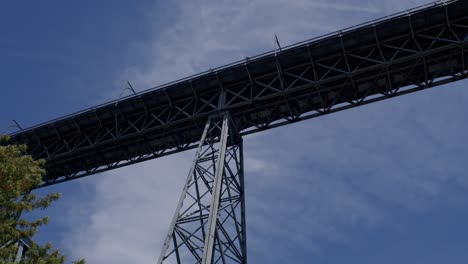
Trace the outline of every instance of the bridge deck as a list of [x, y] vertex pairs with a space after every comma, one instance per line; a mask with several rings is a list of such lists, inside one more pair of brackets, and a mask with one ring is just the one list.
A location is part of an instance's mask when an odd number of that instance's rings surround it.
[[61, 182], [193, 148], [201, 135], [205, 121], [211, 114], [226, 110], [230, 111], [234, 123], [242, 135], [259, 132], [263, 130], [377, 101], [467, 78], [468, 1], [447, 1], [443, 3], [429, 5], [301, 43], [181, 80], [71, 115], [12, 134], [12, 141], [29, 145], [29, 153], [35, 158], [47, 159], [46, 185]]

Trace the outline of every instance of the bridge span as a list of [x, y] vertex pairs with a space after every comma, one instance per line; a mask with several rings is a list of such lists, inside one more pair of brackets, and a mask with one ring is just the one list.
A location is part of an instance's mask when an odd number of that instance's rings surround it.
[[26, 143], [33, 158], [47, 160], [45, 185], [54, 184], [194, 148], [201, 137], [208, 117], [216, 113], [229, 112], [233, 126], [241, 136], [304, 120], [464, 79], [467, 77], [468, 49], [468, 1], [455, 0], [438, 2], [279, 49], [139, 93], [23, 130], [12, 134], [12, 143]]

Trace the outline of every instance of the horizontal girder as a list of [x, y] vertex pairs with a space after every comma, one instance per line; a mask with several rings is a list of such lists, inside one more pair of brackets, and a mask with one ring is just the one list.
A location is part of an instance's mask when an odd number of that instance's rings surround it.
[[62, 182], [158, 157], [194, 148], [201, 135], [208, 116], [221, 111], [228, 111], [238, 132], [244, 135], [303, 120], [467, 78], [468, 40], [468, 1], [446, 1], [410, 11], [295, 45], [275, 52], [269, 53], [160, 87], [15, 133], [11, 136], [14, 143], [26, 143], [33, 158], [46, 158], [46, 185]]

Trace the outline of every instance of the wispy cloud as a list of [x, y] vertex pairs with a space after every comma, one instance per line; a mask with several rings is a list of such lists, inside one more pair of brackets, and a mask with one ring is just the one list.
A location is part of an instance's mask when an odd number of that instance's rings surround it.
[[305, 4], [305, 8], [318, 8], [326, 10], [331, 9], [331, 10], [340, 11], [352, 11], [370, 13], [378, 13], [382, 10], [380, 10], [374, 6], [369, 2], [365, 5], [355, 5], [338, 2], [332, 3], [334, 2], [315, 2], [307, 1], [303, 4]]
[[159, 252], [163, 236], [167, 231], [170, 219], [175, 209], [176, 203], [183, 186], [183, 181], [190, 165], [187, 161], [193, 152], [188, 152], [183, 154], [159, 159], [130, 167], [116, 170], [97, 177], [93, 181], [83, 183], [85, 189], [91, 189], [95, 195], [90, 201], [86, 201], [69, 210], [67, 214], [74, 226], [73, 230], [65, 243], [70, 247], [74, 257], [86, 256], [89, 263], [106, 263], [110, 261], [118, 263], [151, 263]]
[[[367, 230], [392, 222], [391, 209], [396, 207], [409, 212], [423, 211], [435, 204], [456, 201], [461, 192], [454, 190], [467, 188], [467, 182], [459, 178], [462, 173], [459, 162], [437, 153], [456, 151], [457, 155], [468, 156], [466, 149], [460, 149], [455, 141], [440, 136], [447, 131], [452, 131], [451, 138], [467, 138], [456, 132], [457, 123], [445, 122], [444, 114], [453, 114], [449, 107], [441, 111], [432, 110], [432, 99], [444, 95], [426, 93], [417, 98], [413, 96], [397, 101], [385, 102], [270, 131], [245, 139], [248, 229], [249, 250], [258, 255], [265, 255], [264, 261], [285, 263], [290, 247], [306, 247], [317, 254], [321, 251], [321, 243], [336, 243], [352, 246], [352, 230], [356, 228]], [[173, 25], [165, 29], [155, 28], [154, 39], [134, 45], [131, 51], [144, 54], [147, 60], [124, 69], [123, 79], [131, 80], [137, 87], [148, 87], [163, 83], [271, 49], [275, 32], [285, 45], [355, 24], [413, 6], [422, 2], [393, 1], [384, 4], [380, 1], [344, 1], [326, 2], [264, 0], [242, 1], [189, 1], [181, 3], [174, 15]], [[69, 233], [72, 243], [64, 242], [76, 256], [86, 256], [90, 263], [151, 263], [157, 257], [191, 160], [191, 153], [185, 153], [110, 172], [82, 182], [96, 194], [91, 201], [82, 201], [83, 210], [69, 212], [79, 220], [79, 228], [74, 227]], [[271, 241], [282, 244], [273, 260], [271, 256]], [[149, 27], [152, 9], [147, 11]], [[460, 99], [467, 95], [456, 92]], [[286, 243], [284, 237], [290, 238]]]

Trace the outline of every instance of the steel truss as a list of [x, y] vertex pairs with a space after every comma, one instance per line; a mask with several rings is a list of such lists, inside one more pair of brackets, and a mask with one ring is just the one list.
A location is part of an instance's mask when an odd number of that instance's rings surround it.
[[[422, 90], [467, 78], [468, 42], [468, 1], [446, 1], [362, 25], [298, 44], [274, 53], [269, 53], [173, 83], [144, 93], [107, 104], [13, 134], [11, 142], [28, 144], [30, 155], [37, 159], [42, 158], [47, 160], [46, 167], [47, 172], [44, 185], [59, 183], [186, 150], [196, 148], [208, 117], [221, 110], [230, 112], [232, 122], [242, 135], [253, 133], [307, 119]], [[224, 95], [223, 106], [218, 104]]]
[[16, 254], [14, 260], [9, 260], [15, 262], [13, 263], [18, 263], [22, 260], [24, 259], [26, 253], [32, 246], [33, 242], [29, 237], [25, 237], [16, 241], [11, 241], [3, 245], [0, 245], [0, 248], [8, 247], [13, 245], [18, 248], [17, 249]]
[[246, 263], [247, 258], [246, 249], [244, 178], [242, 146], [242, 139], [233, 128], [229, 114], [227, 112], [218, 117], [214, 116], [210, 117], [206, 124], [200, 141], [188, 176], [179, 201], [157, 264], [166, 263]]

